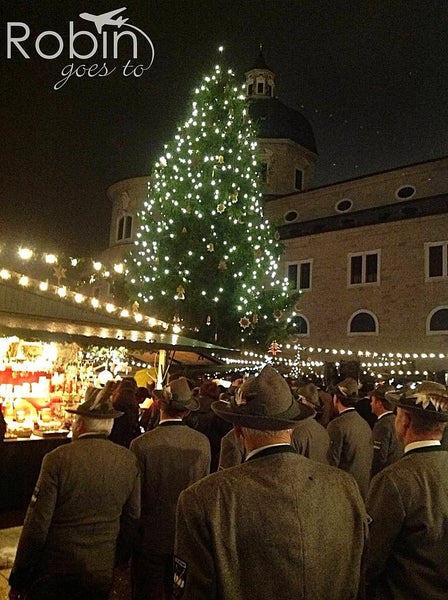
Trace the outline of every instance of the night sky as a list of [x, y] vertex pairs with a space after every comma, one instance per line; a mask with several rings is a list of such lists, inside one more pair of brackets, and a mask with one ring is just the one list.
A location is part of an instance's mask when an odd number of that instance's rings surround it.
[[[283, 102], [301, 111], [313, 124], [319, 155], [316, 186], [448, 155], [448, 9], [445, 0], [356, 0], [244, 0], [238, 3], [231, 0], [193, 0], [73, 1], [13, 0], [2, 3], [1, 38], [0, 166], [1, 239], [34, 244], [43, 250], [60, 249], [84, 255], [107, 247], [110, 211], [106, 188], [120, 179], [149, 174], [152, 163], [161, 151], [164, 142], [174, 136], [176, 123], [185, 115], [191, 91], [217, 61], [217, 47], [224, 44], [226, 60], [242, 78], [245, 70], [252, 67], [262, 41], [267, 64], [276, 73], [277, 95]], [[81, 12], [99, 14], [126, 6], [122, 16], [149, 35], [156, 51], [153, 66], [140, 78], [118, 76], [72, 79], [58, 91], [53, 90], [64, 66], [71, 63], [66, 49], [59, 59], [45, 60], [36, 55], [32, 42], [41, 31], [56, 30], [67, 43], [69, 20], [75, 21], [75, 29], [95, 31], [93, 25], [78, 18]], [[32, 57], [27, 60], [14, 52], [12, 60], [6, 57], [6, 22], [23, 21], [31, 27], [30, 40], [23, 43]], [[87, 60], [75, 59], [76, 65], [105, 62], [97, 56]], [[148, 63], [149, 45], [142, 61]], [[126, 61], [107, 60], [112, 66]]]

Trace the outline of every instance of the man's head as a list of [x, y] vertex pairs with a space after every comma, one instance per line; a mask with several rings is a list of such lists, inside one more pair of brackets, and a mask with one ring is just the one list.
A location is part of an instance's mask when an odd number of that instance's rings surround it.
[[394, 387], [386, 384], [382, 384], [373, 390], [369, 392], [371, 412], [378, 417], [387, 412], [392, 411], [394, 407], [392, 403], [385, 397], [386, 392], [391, 392], [396, 391]]
[[359, 396], [358, 392], [360, 387], [357, 381], [354, 378], [348, 377], [343, 380], [331, 388], [330, 390], [332, 394], [334, 407], [340, 412], [347, 408], [352, 407], [359, 401]]
[[113, 420], [122, 416], [123, 412], [115, 410], [111, 401], [111, 397], [112, 385], [108, 383], [104, 388], [97, 388], [91, 387], [87, 389], [84, 402], [79, 405], [76, 409], [68, 409], [67, 412], [78, 415], [73, 425], [73, 437], [74, 439], [83, 433], [102, 432], [109, 434], [112, 428]]
[[[274, 369], [270, 366], [265, 366], [258, 376], [247, 379], [238, 389], [235, 396], [231, 396], [228, 401], [221, 400], [213, 403], [212, 408], [215, 413], [223, 419], [232, 423], [237, 431], [253, 430], [260, 433], [253, 433], [252, 437], [264, 438], [269, 439], [278, 436], [285, 436], [284, 432], [288, 432], [286, 436], [290, 435], [290, 430], [296, 426], [298, 422], [314, 415], [313, 409], [298, 402], [294, 397], [285, 379]], [[265, 443], [278, 443], [270, 441]]]
[[318, 388], [312, 383], [307, 383], [298, 386], [295, 391], [295, 394], [299, 401], [308, 406], [318, 413], [322, 413], [322, 404], [319, 397]]
[[440, 441], [448, 419], [448, 390], [444, 385], [433, 382], [424, 382], [413, 390], [407, 389], [400, 392], [387, 392], [385, 397], [397, 407], [397, 413], [395, 424], [397, 436], [405, 445], [414, 441], [434, 439]]
[[163, 418], [178, 418], [183, 416], [189, 412], [198, 410], [200, 404], [198, 399], [194, 396], [190, 387], [188, 381], [185, 377], [180, 377], [171, 382], [161, 390], [154, 390], [153, 395], [157, 400]]

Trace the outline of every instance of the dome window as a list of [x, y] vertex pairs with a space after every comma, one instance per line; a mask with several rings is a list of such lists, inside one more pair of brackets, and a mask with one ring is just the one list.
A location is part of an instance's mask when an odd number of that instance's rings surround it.
[[335, 210], [340, 213], [349, 211], [352, 208], [353, 204], [352, 200], [348, 199], [344, 199], [336, 203]]
[[294, 210], [291, 210], [287, 212], [284, 217], [285, 222], [290, 223], [296, 221], [298, 218], [298, 212]]
[[396, 197], [400, 199], [408, 199], [414, 196], [416, 192], [415, 186], [407, 185], [399, 188], [396, 192]]

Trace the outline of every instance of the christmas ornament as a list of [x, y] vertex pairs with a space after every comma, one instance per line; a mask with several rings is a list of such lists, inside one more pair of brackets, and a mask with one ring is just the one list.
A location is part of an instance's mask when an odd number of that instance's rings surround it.
[[252, 324], [254, 324], [255, 325], [258, 321], [258, 315], [254, 313], [252, 316]]
[[299, 313], [301, 309], [300, 303], [298, 301], [294, 306], [294, 310], [298, 311]]
[[278, 309], [274, 311], [273, 315], [275, 319], [280, 319], [282, 317], [283, 313], [284, 312]]
[[276, 241], [280, 240], [280, 235], [278, 231], [276, 231], [274, 235], [275, 240], [278, 240]]
[[184, 226], [182, 230], [183, 235], [184, 234], [187, 233], [187, 230], [185, 226]]
[[213, 243], [209, 243], [207, 246], [207, 250], [210, 252], [214, 252], [214, 245]]
[[276, 342], [278, 341], [274, 340], [270, 345], [268, 351], [270, 353], [274, 356], [281, 352], [281, 345]]
[[134, 314], [138, 313], [139, 309], [139, 303], [138, 301], [134, 301], [131, 308], [133, 314]]
[[66, 278], [66, 269], [59, 265], [58, 265], [53, 268], [53, 270], [54, 274], [57, 279], [58, 285], [60, 284], [60, 280]]
[[236, 191], [235, 190], [232, 194], [232, 202], [235, 203], [238, 201], [238, 192]]
[[225, 260], [223, 259], [221, 259], [218, 265], [218, 270], [223, 271], [227, 270], [227, 264]]
[[209, 326], [210, 326], [211, 322], [211, 317], [209, 314], [206, 319], [206, 325]]
[[180, 300], [184, 300], [185, 298], [185, 288], [181, 285], [179, 285], [176, 290], [176, 298]]
[[223, 203], [219, 203], [221, 204], [218, 204], [217, 208], [217, 212], [221, 214], [223, 213], [225, 209], [225, 205]]
[[250, 326], [250, 320], [246, 317], [242, 317], [239, 321], [239, 325], [244, 329], [245, 329]]
[[218, 160], [219, 164], [223, 164], [224, 162], [224, 156], [220, 155], [218, 158]]
[[255, 258], [259, 259], [260, 258], [262, 257], [262, 250], [259, 248], [258, 248], [254, 250], [254, 254]]

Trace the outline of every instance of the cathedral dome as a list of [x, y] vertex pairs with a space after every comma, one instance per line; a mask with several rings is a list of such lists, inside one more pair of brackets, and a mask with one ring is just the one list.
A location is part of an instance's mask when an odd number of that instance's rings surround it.
[[313, 152], [317, 154], [316, 144], [312, 127], [308, 120], [299, 112], [285, 105], [276, 98], [254, 98], [250, 100], [249, 111], [252, 119], [258, 124], [259, 130], [258, 137], [265, 138], [290, 139]]

